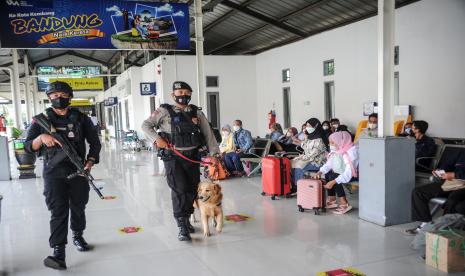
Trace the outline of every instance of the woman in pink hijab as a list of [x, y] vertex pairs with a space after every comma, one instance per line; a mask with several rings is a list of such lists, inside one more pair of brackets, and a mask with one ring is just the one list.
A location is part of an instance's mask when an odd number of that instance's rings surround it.
[[[331, 209], [335, 209], [332, 213], [339, 214], [345, 214], [353, 208], [347, 200], [342, 184], [349, 183], [353, 177], [357, 177], [358, 160], [359, 160], [357, 149], [353, 144], [351, 135], [346, 131], [334, 132], [329, 136], [330, 152], [328, 156], [328, 161], [320, 169], [315, 178], [320, 178], [324, 173], [327, 184], [324, 186], [327, 190], [327, 199], [326, 208]], [[336, 194], [339, 199], [339, 204], [337, 203]]]

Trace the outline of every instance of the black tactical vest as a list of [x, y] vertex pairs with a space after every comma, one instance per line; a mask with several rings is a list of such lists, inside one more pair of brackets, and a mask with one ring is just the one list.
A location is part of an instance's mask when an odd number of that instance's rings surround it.
[[170, 115], [171, 119], [171, 134], [165, 134], [170, 142], [177, 148], [201, 147], [205, 144], [203, 135], [202, 134], [199, 125], [194, 123], [192, 119], [197, 117], [198, 107], [194, 105], [189, 105], [192, 111], [186, 112], [183, 111], [177, 112], [174, 111], [172, 106], [168, 104], [162, 104], [161, 107], [167, 109]]

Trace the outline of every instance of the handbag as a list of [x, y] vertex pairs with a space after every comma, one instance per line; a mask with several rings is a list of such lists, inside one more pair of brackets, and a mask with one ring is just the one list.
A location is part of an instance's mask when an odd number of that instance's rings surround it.
[[443, 190], [444, 191], [453, 191], [465, 188], [465, 180], [459, 179], [455, 179], [451, 180], [447, 180], [443, 183], [441, 187]]

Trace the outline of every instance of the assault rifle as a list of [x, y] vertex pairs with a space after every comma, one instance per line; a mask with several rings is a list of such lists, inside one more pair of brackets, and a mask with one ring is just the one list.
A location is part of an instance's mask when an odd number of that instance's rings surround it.
[[98, 188], [94, 185], [94, 177], [90, 173], [90, 172], [84, 169], [84, 163], [81, 158], [78, 154], [75, 148], [68, 139], [56, 131], [55, 127], [51, 124], [44, 114], [40, 114], [34, 117], [36, 123], [46, 131], [46, 133], [50, 135], [58, 141], [62, 145], [62, 149], [73, 165], [77, 167], [77, 172], [70, 175], [66, 178], [71, 179], [80, 176], [86, 178], [88, 182], [91, 187], [97, 194], [102, 200], [104, 197]]

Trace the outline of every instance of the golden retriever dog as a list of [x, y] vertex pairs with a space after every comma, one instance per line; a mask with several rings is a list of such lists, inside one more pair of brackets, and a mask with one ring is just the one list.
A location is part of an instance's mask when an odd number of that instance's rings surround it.
[[[206, 238], [211, 235], [209, 228], [209, 219], [211, 218], [218, 234], [222, 232], [223, 224], [223, 214], [222, 203], [223, 195], [221, 192], [221, 187], [218, 183], [206, 182], [200, 182], [197, 193], [198, 193], [197, 198], [194, 203], [194, 207], [200, 210], [201, 216], [201, 220], [203, 229], [203, 233]], [[195, 216], [193, 216], [193, 221], [196, 222]]]

